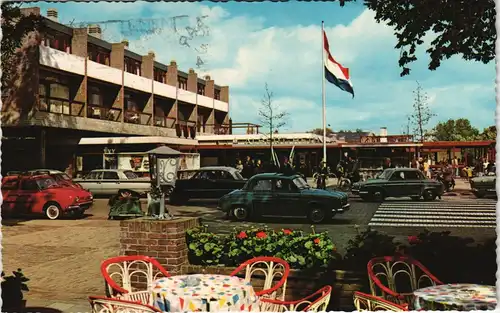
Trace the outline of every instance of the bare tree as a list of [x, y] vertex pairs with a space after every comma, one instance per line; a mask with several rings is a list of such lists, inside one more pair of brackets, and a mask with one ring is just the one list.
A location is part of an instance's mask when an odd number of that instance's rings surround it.
[[261, 107], [258, 112], [261, 124], [262, 124], [263, 128], [268, 130], [269, 141], [270, 147], [270, 161], [273, 162], [273, 134], [278, 131], [281, 127], [285, 126], [287, 123], [288, 112], [281, 111], [278, 106], [273, 100], [273, 92], [269, 88], [268, 84], [265, 82], [265, 92], [263, 97], [261, 101]]
[[428, 98], [427, 94], [423, 90], [417, 80], [417, 87], [414, 92], [414, 102], [413, 106], [414, 112], [410, 117], [414, 130], [415, 137], [421, 142], [425, 142], [425, 137], [427, 132], [426, 127], [432, 117], [436, 116], [430, 109], [428, 103]]

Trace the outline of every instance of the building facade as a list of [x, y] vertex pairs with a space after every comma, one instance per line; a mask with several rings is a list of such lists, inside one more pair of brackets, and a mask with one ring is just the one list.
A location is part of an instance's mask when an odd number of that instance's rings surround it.
[[[72, 28], [57, 22], [57, 11], [49, 10], [48, 17], [43, 17], [44, 27], [34, 47], [24, 48], [24, 59], [29, 63], [25, 66], [30, 72], [16, 74], [19, 81], [8, 96], [3, 97], [2, 115], [7, 116], [12, 108], [11, 104], [22, 105], [30, 114], [23, 115], [16, 119], [3, 119], [3, 170], [21, 170], [36, 167], [46, 167], [62, 169], [72, 164], [75, 150], [81, 138], [88, 137], [159, 136], [168, 144], [183, 145], [195, 145], [197, 135], [218, 133], [220, 129], [225, 129], [229, 123], [229, 87], [217, 85], [210, 76], [200, 77], [192, 68], [187, 72], [180, 71], [176, 62], [172, 60], [168, 66], [155, 61], [155, 54], [140, 55], [129, 50], [127, 42], [111, 43], [102, 40], [100, 26], [94, 25], [84, 28]], [[40, 14], [40, 8], [22, 8], [23, 14]]]

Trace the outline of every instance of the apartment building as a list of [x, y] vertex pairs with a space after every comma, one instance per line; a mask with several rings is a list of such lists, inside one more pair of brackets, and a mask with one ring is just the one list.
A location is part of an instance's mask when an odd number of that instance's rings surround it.
[[[30, 73], [23, 83], [22, 93], [28, 90], [36, 96], [27, 105], [33, 107], [32, 114], [14, 122], [3, 125], [3, 168], [14, 170], [29, 167], [45, 167], [60, 168], [69, 162], [80, 139], [86, 137], [154, 136], [160, 138], [162, 143], [172, 145], [196, 145], [196, 135], [220, 133], [229, 123], [229, 87], [217, 85], [210, 76], [200, 77], [192, 68], [183, 73], [174, 60], [166, 65], [155, 61], [155, 53], [151, 51], [146, 55], [140, 55], [129, 50], [127, 41], [112, 43], [102, 40], [100, 25], [91, 25], [85, 28], [72, 28], [58, 22], [58, 12], [51, 8], [43, 18], [45, 27], [40, 39], [36, 53], [30, 60]], [[39, 7], [21, 9], [24, 14], [41, 14]], [[3, 113], [9, 108], [4, 99]]]

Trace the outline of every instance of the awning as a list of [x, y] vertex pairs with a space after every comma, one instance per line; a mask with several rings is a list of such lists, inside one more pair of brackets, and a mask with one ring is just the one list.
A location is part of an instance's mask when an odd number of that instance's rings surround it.
[[179, 145], [189, 145], [193, 146], [198, 144], [198, 140], [179, 138], [170, 137], [150, 136], [133, 136], [129, 137], [95, 137], [83, 138], [79, 141], [78, 145], [107, 145], [130, 144], [156, 144]]

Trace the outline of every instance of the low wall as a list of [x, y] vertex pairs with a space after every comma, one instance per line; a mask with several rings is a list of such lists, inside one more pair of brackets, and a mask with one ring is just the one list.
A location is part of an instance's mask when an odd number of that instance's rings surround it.
[[[190, 265], [188, 258], [188, 248], [186, 242], [186, 230], [198, 226], [199, 218], [186, 217], [172, 220], [153, 220], [145, 218], [126, 220], [120, 221], [120, 255], [144, 255], [153, 257], [173, 275], [201, 273], [229, 275], [235, 268], [231, 267]], [[286, 300], [297, 300], [311, 294], [325, 285], [331, 285], [333, 289], [329, 310], [339, 310], [350, 311], [354, 310], [353, 301], [353, 292], [361, 289], [366, 284], [364, 280], [366, 276], [353, 272], [338, 270], [317, 271], [291, 270], [287, 283]], [[133, 281], [133, 285], [139, 288], [146, 287], [146, 282], [142, 276]], [[257, 290], [261, 289], [264, 281], [262, 277], [256, 276], [254, 284]]]

